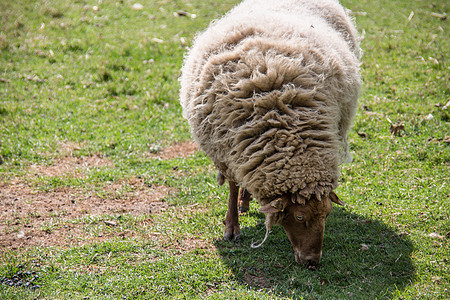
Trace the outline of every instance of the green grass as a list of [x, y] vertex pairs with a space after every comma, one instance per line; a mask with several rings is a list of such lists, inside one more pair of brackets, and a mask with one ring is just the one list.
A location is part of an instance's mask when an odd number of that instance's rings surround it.
[[[359, 31], [364, 32], [362, 70], [364, 85], [350, 140], [354, 161], [341, 167], [342, 177], [337, 193], [348, 205], [334, 209], [327, 222], [321, 268], [313, 272], [296, 265], [290, 243], [281, 228], [276, 228], [262, 249], [251, 249], [250, 244], [264, 236], [263, 217], [253, 201], [250, 213], [241, 218], [242, 238], [237, 243], [221, 241], [227, 194], [226, 187], [218, 187], [215, 178], [216, 173], [209, 159], [199, 152], [189, 157], [166, 160], [149, 159], [148, 154], [190, 138], [188, 125], [182, 117], [178, 99], [178, 79], [183, 56], [195, 33], [233, 6], [238, 1], [141, 1], [144, 10], [131, 10], [131, 1], [49, 1], [0, 1], [0, 181], [7, 185], [19, 180], [36, 191], [49, 192], [69, 188], [111, 197], [104, 189], [112, 183], [137, 177], [149, 185], [164, 185], [174, 189], [165, 199], [170, 205], [166, 211], [149, 215], [106, 214], [75, 219], [72, 223], [82, 223], [86, 236], [92, 236], [92, 242], [82, 246], [7, 249], [0, 245], [0, 277], [10, 277], [21, 270], [38, 272], [38, 289], [0, 285], [0, 299], [146, 299], [150, 298], [273, 299], [450, 299], [450, 198], [449, 179], [450, 149], [445, 141], [450, 134], [450, 110], [443, 108], [449, 100], [449, 21], [431, 13], [449, 14], [449, 1], [389, 1], [347, 0], [343, 3], [354, 12]], [[50, 166], [63, 155], [62, 144], [77, 144], [70, 155], [77, 157], [100, 155], [113, 163], [103, 168], [91, 168], [80, 176], [32, 176], [32, 165]], [[67, 224], [56, 219], [54, 223], [43, 224], [39, 230], [51, 232]], [[116, 236], [126, 230], [136, 231], [148, 238]], [[181, 10], [196, 14], [197, 18], [175, 17], [173, 13]], [[390, 133], [391, 123], [405, 126], [397, 136]], [[103, 232], [113, 237], [96, 242], [95, 237]], [[20, 230], [20, 224], [7, 224], [8, 232]], [[120, 198], [134, 186], [126, 186], [115, 196]], [[107, 227], [104, 220], [116, 220], [117, 226]], [[7, 199], [0, 188], [0, 202]]]

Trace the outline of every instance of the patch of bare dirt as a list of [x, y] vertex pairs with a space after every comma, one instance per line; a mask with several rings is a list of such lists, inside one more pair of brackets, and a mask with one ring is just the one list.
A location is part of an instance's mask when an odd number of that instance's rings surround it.
[[195, 142], [191, 141], [187, 141], [185, 142], [176, 144], [169, 147], [165, 148], [161, 151], [157, 153], [153, 153], [149, 154], [150, 158], [159, 158], [163, 160], [168, 160], [176, 158], [184, 158], [193, 154], [197, 151], [198, 151], [198, 146]]
[[[176, 241], [152, 231], [152, 214], [156, 214], [168, 209], [168, 204], [164, 199], [174, 190], [166, 186], [148, 185], [141, 179], [135, 178], [130, 180], [115, 182], [98, 190], [86, 188], [62, 188], [47, 192], [36, 190], [20, 179], [8, 183], [0, 181], [0, 251], [4, 249], [24, 249], [37, 246], [48, 247], [56, 246], [61, 247], [77, 246], [114, 239], [156, 240], [165, 248], [186, 251], [214, 248], [212, 244], [199, 238], [188, 238]], [[30, 176], [58, 177], [65, 176], [77, 178], [84, 177], [92, 168], [115, 167], [111, 161], [100, 155], [78, 157], [76, 153], [84, 146], [70, 141], [60, 142], [54, 154], [58, 155], [49, 166], [35, 165], [30, 166]], [[198, 148], [194, 142], [183, 142], [164, 149], [157, 154], [152, 154], [150, 158], [158, 158], [166, 160], [178, 157], [186, 157], [196, 152]], [[129, 215], [140, 218], [131, 225], [127, 226], [119, 218], [124, 215]], [[182, 207], [181, 212], [188, 210], [195, 207]]]
[[258, 288], [270, 288], [271, 286], [267, 279], [265, 277], [263, 273], [261, 272], [255, 275], [251, 274], [248, 272], [247, 271], [244, 275], [244, 281], [250, 286]]
[[[163, 198], [172, 192], [170, 188], [163, 186], [153, 186], [149, 187], [142, 181], [136, 179], [131, 181], [114, 183], [106, 188], [106, 196], [100, 196], [91, 191], [73, 189], [69, 188], [60, 189], [50, 192], [36, 191], [23, 182], [18, 181], [7, 183], [0, 183], [0, 248], [15, 249], [23, 247], [40, 246], [58, 246], [79, 245], [107, 238], [113, 235], [124, 238], [129, 238], [134, 236], [138, 233], [132, 230], [109, 233], [107, 229], [105, 234], [88, 232], [85, 229], [85, 222], [77, 220], [83, 217], [94, 217], [104, 215], [110, 215], [129, 214], [133, 215], [154, 214], [167, 209], [168, 205]], [[118, 226], [114, 220], [110, 221], [104, 221], [105, 228]]]
[[35, 164], [30, 166], [30, 175], [34, 175], [50, 177], [67, 176], [76, 178], [80, 178], [86, 175], [86, 174], [90, 169], [108, 167], [114, 167], [114, 163], [100, 154], [96, 154], [94, 155], [77, 157], [76, 152], [82, 149], [84, 145], [69, 141], [65, 141], [58, 143], [54, 153], [42, 153], [43, 156], [53, 157], [57, 154], [57, 157], [53, 159], [52, 163], [47, 165], [39, 165]]
[[37, 175], [53, 177], [60, 176], [68, 176], [78, 178], [83, 177], [87, 171], [88, 171], [92, 168], [113, 167], [113, 163], [109, 160], [105, 158], [100, 155], [91, 156], [77, 157], [69, 156], [61, 157], [56, 159], [53, 164], [47, 166], [37, 165], [31, 165], [30, 170], [32, 174]]
[[193, 237], [191, 237], [182, 239], [176, 241], [176, 243], [172, 243], [167, 246], [167, 248], [180, 250], [184, 252], [186, 251], [199, 250], [197, 249], [210, 250], [215, 249], [214, 245], [212, 243], [202, 239]]

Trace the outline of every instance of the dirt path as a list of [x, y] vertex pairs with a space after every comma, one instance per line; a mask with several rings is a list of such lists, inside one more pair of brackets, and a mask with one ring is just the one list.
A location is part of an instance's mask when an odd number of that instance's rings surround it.
[[[49, 247], [54, 246], [62, 247], [85, 244], [120, 237], [124, 238], [135, 237], [147, 238], [150, 233], [137, 229], [138, 226], [122, 226], [121, 215], [142, 216], [141, 226], [151, 222], [151, 216], [167, 209], [169, 204], [163, 199], [176, 190], [166, 186], [149, 186], [141, 179], [136, 178], [115, 182], [104, 187], [101, 197], [95, 191], [81, 188], [61, 188], [48, 192], [40, 191], [30, 186], [22, 179], [18, 178], [7, 183], [0, 182], [0, 249], [18, 249], [39, 246]], [[63, 147], [62, 155], [50, 166], [31, 165], [30, 170], [30, 176], [46, 176], [50, 177], [69, 176], [76, 178], [82, 177], [91, 168], [113, 167], [113, 163], [99, 155], [86, 157], [72, 157], [72, 152], [76, 145], [71, 144], [70, 147]], [[197, 146], [191, 142], [185, 142], [167, 148], [156, 154], [151, 154], [149, 158], [168, 159], [179, 157], [185, 157], [197, 151]]]

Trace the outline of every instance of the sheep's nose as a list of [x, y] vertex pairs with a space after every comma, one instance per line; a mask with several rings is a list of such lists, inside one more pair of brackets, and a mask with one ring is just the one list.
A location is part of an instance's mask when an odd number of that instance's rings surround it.
[[319, 264], [320, 263], [315, 261], [309, 260], [308, 260], [306, 264], [306, 267], [311, 270], [316, 270]]

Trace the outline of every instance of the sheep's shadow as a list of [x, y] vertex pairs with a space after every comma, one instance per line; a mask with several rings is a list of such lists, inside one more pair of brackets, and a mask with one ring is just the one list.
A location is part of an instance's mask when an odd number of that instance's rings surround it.
[[[345, 298], [353, 296], [357, 298], [389, 298], [398, 290], [402, 290], [411, 282], [415, 272], [410, 256], [413, 249], [412, 243], [404, 236], [398, 234], [391, 228], [379, 221], [366, 218], [348, 211], [342, 208], [334, 208], [327, 221], [322, 260], [319, 269], [315, 271], [310, 271], [295, 263], [292, 247], [284, 231], [280, 226], [276, 226], [266, 242], [261, 248], [253, 249], [250, 246], [253, 241], [262, 239], [265, 232], [263, 224], [252, 227], [242, 228], [240, 240], [236, 242], [217, 240], [215, 244], [224, 262], [232, 271], [238, 280], [249, 288], [257, 290], [265, 289], [281, 296], [315, 298], [322, 296], [336, 298]], [[263, 218], [262, 214], [257, 216]]]

